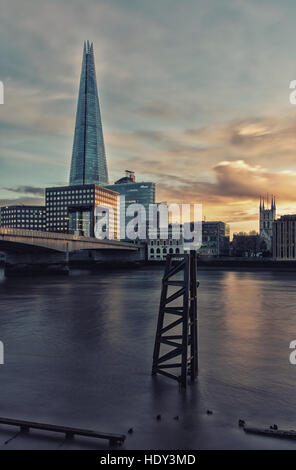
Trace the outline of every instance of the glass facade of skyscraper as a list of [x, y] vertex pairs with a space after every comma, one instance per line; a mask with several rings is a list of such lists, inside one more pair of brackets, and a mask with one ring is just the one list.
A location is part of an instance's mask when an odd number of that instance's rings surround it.
[[145, 207], [147, 218], [149, 213], [149, 204], [155, 203], [155, 183], [149, 182], [132, 182], [130, 183], [123, 183], [104, 186], [105, 187], [113, 190], [120, 194], [121, 196], [125, 196], [125, 209], [131, 204], [136, 203], [141, 204]]
[[[104, 186], [107, 188], [117, 192], [121, 196], [120, 201], [120, 215], [121, 235], [121, 239], [126, 239], [126, 234], [123, 230], [124, 225], [126, 229], [129, 222], [135, 216], [137, 216], [137, 211], [134, 215], [126, 216], [128, 207], [132, 204], [140, 204], [145, 207], [146, 217], [146, 225], [148, 224], [149, 212], [149, 205], [155, 203], [155, 183], [149, 182], [135, 182], [134, 175], [133, 178], [123, 178], [112, 185]], [[123, 201], [122, 196], [124, 196], [124, 200]]]
[[104, 143], [100, 109], [97, 86], [94, 58], [93, 44], [90, 45], [88, 41], [84, 46], [82, 66], [78, 101], [76, 119], [72, 156], [70, 175], [70, 185], [98, 184], [102, 185], [108, 183], [108, 174]]

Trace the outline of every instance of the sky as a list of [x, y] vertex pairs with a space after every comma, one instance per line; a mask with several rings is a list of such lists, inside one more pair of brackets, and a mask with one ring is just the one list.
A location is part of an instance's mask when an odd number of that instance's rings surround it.
[[296, 213], [296, 106], [289, 102], [289, 83], [296, 78], [295, 24], [296, 6], [295, 1], [211, 0], [50, 0], [0, 0], [0, 79], [4, 85], [4, 104], [0, 106], [0, 204], [43, 204], [43, 187], [68, 184], [83, 45], [85, 39], [93, 41], [107, 160], [111, 182], [121, 177], [126, 169], [135, 170], [137, 181], [155, 181], [157, 201], [201, 203], [205, 220], [221, 220], [229, 223], [232, 232], [257, 230], [259, 195], [275, 194], [278, 214]]

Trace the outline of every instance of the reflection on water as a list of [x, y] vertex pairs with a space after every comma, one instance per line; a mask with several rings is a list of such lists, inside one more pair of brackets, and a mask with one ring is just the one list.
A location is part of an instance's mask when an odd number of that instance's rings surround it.
[[[296, 338], [295, 291], [295, 274], [282, 272], [199, 271], [200, 365], [199, 382], [185, 393], [179, 392], [177, 385], [162, 377], [153, 380], [150, 375], [151, 363], [159, 300], [162, 268], [149, 268], [92, 274], [77, 273], [69, 277], [6, 279], [0, 274], [0, 338], [5, 344], [5, 365], [0, 367], [0, 415], [98, 428], [111, 431], [124, 432], [132, 426], [139, 431], [127, 440], [127, 447], [165, 448], [260, 448], [264, 447], [293, 448], [294, 444], [247, 436], [237, 428], [237, 419], [242, 417], [251, 423], [266, 425], [277, 423], [289, 428], [296, 428], [296, 414], [294, 407], [296, 367], [289, 364], [289, 342]], [[155, 416], [160, 412], [165, 416], [161, 423], [155, 421]], [[205, 415], [206, 408], [214, 409], [211, 419]], [[180, 421], [172, 420], [178, 413]]]

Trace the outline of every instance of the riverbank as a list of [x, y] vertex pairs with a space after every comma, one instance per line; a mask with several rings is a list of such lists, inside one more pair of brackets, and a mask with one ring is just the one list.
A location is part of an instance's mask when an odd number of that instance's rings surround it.
[[[198, 266], [204, 268], [215, 269], [219, 268], [224, 269], [245, 269], [268, 269], [282, 271], [296, 271], [296, 260], [292, 261], [278, 261], [271, 258], [258, 258], [252, 257], [248, 258], [238, 257], [198, 257]], [[147, 261], [146, 264], [151, 266], [156, 265], [164, 265], [166, 261]]]

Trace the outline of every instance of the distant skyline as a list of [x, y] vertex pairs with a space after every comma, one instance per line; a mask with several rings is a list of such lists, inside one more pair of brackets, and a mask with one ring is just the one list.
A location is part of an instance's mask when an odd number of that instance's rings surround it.
[[154, 181], [157, 185], [156, 197], [158, 201], [203, 203], [203, 214], [207, 220], [220, 220], [230, 223], [231, 232], [258, 230], [259, 194], [275, 194], [278, 214], [296, 213], [296, 107], [289, 103], [289, 81], [296, 79], [295, 26], [296, 4], [291, 0], [285, 2], [244, 0], [158, 0], [90, 0], [80, 1], [52, 0], [48, 2], [28, 0], [22, 4], [16, 0], [2, 0], [0, 23], [0, 76], [5, 88], [5, 102], [0, 108], [0, 204], [40, 203], [43, 187], [68, 184], [79, 83], [83, 42], [89, 39], [94, 45], [105, 144], [110, 180], [115, 182], [127, 169], [136, 171], [137, 180]]

